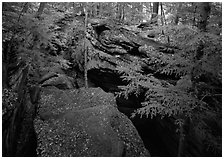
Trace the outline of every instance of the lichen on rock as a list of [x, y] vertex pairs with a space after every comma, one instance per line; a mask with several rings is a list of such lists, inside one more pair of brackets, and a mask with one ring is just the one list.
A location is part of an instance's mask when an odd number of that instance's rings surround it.
[[131, 121], [123, 114], [119, 112], [116, 106], [115, 98], [113, 94], [104, 92], [101, 88], [87, 88], [89, 89], [82, 88], [78, 90], [60, 90], [54, 87], [50, 87], [42, 89], [40, 102], [38, 110], [38, 115], [35, 120], [35, 128], [38, 138], [38, 149], [37, 147], [38, 156], [45, 157], [49, 156], [52, 157], [63, 157], [76, 156], [85, 157], [89, 156], [94, 157], [101, 156], [106, 157], [113, 156], [111, 157], [126, 156], [151, 156], [145, 148], [143, 143]]

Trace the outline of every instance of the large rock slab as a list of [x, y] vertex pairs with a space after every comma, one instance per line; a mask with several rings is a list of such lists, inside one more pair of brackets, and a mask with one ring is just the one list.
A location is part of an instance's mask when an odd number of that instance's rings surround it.
[[78, 90], [60, 90], [54, 87], [49, 87], [42, 90], [38, 113], [39, 114], [35, 120], [34, 124], [38, 139], [38, 145], [37, 149], [38, 155], [43, 157], [50, 156], [52, 157], [57, 156], [62, 156], [66, 157], [73, 156], [99, 156], [106, 157], [110, 156], [114, 157], [119, 156], [151, 156], [145, 148], [143, 143], [137, 131], [130, 120], [123, 114], [119, 112], [116, 106], [115, 98], [113, 94], [104, 92], [101, 88], [90, 88], [88, 89], [82, 88]]

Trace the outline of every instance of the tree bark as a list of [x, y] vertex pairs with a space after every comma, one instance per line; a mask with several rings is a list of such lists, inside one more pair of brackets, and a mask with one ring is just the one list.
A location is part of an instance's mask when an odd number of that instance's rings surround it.
[[87, 62], [88, 56], [88, 48], [86, 44], [87, 38], [86, 39], [87, 31], [87, 26], [88, 22], [87, 24], [88, 16], [88, 12], [87, 7], [86, 5], [84, 9], [85, 15], [85, 32], [84, 47], [84, 76], [85, 84], [85, 88], [88, 88], [88, 81], [87, 72], [88, 74], [87, 70], [88, 72], [87, 68], [88, 70], [87, 65], [88, 60]]
[[[197, 25], [201, 32], [206, 32], [207, 20], [208, 20], [211, 8], [209, 2], [205, 2], [201, 3], [197, 3], [197, 9], [199, 9], [199, 19]], [[197, 92], [196, 85], [197, 79], [195, 77], [195, 68], [197, 68], [199, 64], [198, 61], [203, 57], [204, 53], [204, 44], [202, 40], [200, 40], [198, 45], [197, 48], [195, 58], [194, 56], [193, 63], [195, 63], [196, 64], [193, 69], [192, 68], [191, 75], [192, 87], [196, 95], [198, 95], [198, 90]]]
[[181, 8], [182, 8], [182, 4], [183, 3], [179, 2], [176, 9], [176, 13], [174, 21], [175, 26], [176, 25], [178, 25], [180, 16], [179, 16]]
[[[206, 32], [206, 28], [208, 19], [210, 14], [211, 7], [209, 3], [210, 2], [204, 2], [202, 3], [198, 3], [197, 7], [199, 10], [199, 20], [197, 24], [197, 25], [201, 32]], [[200, 60], [204, 53], [203, 49], [204, 47], [204, 45], [202, 41], [201, 41], [198, 46], [196, 57], [196, 60]]]
[[199, 20], [197, 24], [197, 27], [203, 32], [207, 31], [206, 30], [207, 22], [210, 14], [211, 8], [210, 3], [208, 2], [201, 2], [200, 4], [199, 2], [197, 6], [199, 10]]
[[123, 21], [124, 19], [124, 4], [122, 2], [118, 2], [120, 3], [117, 3], [117, 18], [119, 21]]
[[37, 12], [36, 17], [40, 17], [42, 13], [47, 2], [41, 2]]
[[192, 2], [192, 6], [194, 7], [194, 14], [193, 12], [194, 16], [192, 22], [193, 26], [196, 26], [196, 15], [197, 9], [197, 5], [194, 5], [196, 4]]
[[184, 130], [184, 125], [185, 121], [183, 118], [183, 124], [179, 125], [179, 136], [180, 134], [179, 138], [178, 151], [178, 152], [177, 156], [180, 157], [182, 156], [184, 148], [184, 137], [185, 139]]
[[122, 6], [122, 16], [121, 21], [124, 21], [125, 19], [125, 3], [123, 3]]
[[160, 2], [161, 14], [161, 19], [162, 27], [164, 25], [165, 17], [165, 15], [163, 13], [163, 7], [162, 2]]
[[152, 2], [149, 3], [150, 7], [150, 11], [151, 13], [153, 9], [152, 5]]
[[157, 14], [158, 16], [159, 3], [160, 2], [153, 2], [153, 11], [151, 19], [152, 21], [155, 17], [156, 19]]

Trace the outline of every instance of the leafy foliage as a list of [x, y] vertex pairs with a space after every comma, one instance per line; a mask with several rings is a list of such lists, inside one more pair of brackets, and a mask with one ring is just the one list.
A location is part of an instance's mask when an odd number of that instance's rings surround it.
[[[44, 13], [42, 14], [41, 18], [35, 18], [36, 13], [28, 12], [24, 13], [20, 12], [10, 9], [11, 8], [16, 8], [18, 4], [13, 5], [13, 4], [10, 5], [7, 3], [6, 11], [3, 11], [3, 15], [5, 23], [3, 25], [3, 29], [5, 33], [3, 33], [3, 41], [8, 41], [11, 39], [17, 43], [16, 55], [19, 61], [23, 61], [30, 65], [30, 77], [31, 83], [37, 82], [40, 77], [47, 73], [51, 72], [55, 72], [61, 74], [65, 74], [63, 70], [69, 69], [71, 64], [69, 61], [64, 58], [64, 50], [66, 49], [66, 45], [71, 37], [71, 29], [67, 29], [65, 32], [57, 31], [63, 29], [64, 25], [56, 25], [58, 21], [59, 21], [66, 16], [65, 13], [57, 12], [49, 8], [52, 12]], [[12, 34], [11, 31], [15, 31]]]

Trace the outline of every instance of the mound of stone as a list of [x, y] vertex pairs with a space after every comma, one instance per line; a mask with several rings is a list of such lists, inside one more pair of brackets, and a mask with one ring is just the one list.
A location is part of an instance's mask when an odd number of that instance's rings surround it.
[[54, 87], [50, 87], [48, 88], [44, 88], [41, 93], [41, 97], [38, 110], [38, 115], [35, 120], [35, 129], [38, 139], [38, 146], [37, 148], [38, 156], [45, 157], [49, 156], [54, 157], [58, 156], [65, 157], [73, 156], [74, 157], [80, 156], [81, 157], [95, 156], [100, 157], [120, 157], [124, 156], [128, 157], [141, 156], [151, 156], [145, 148], [143, 143], [137, 131], [130, 120], [123, 114], [119, 112], [116, 106], [115, 98], [113, 94], [104, 92], [101, 88], [91, 88], [85, 89], [85, 88], [70, 90], [61, 90]]

